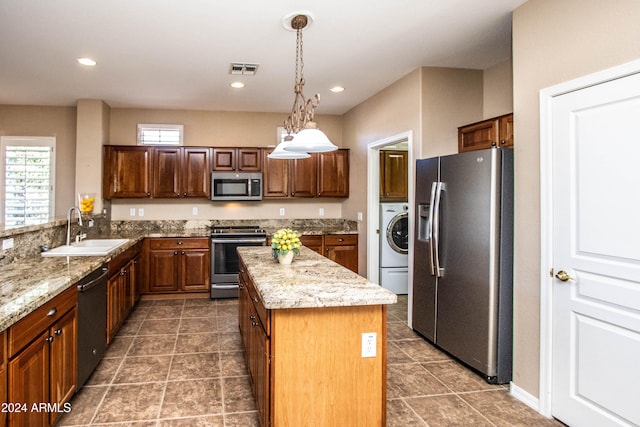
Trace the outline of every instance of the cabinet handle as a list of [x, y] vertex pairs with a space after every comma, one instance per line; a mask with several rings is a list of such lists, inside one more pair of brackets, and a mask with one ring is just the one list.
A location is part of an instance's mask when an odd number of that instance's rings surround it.
[[256, 319], [255, 315], [252, 314], [249, 316], [250, 320], [254, 320]]
[[252, 321], [252, 327], [254, 327], [258, 325], [258, 323], [254, 321]]
[[183, 242], [182, 241], [178, 241], [177, 244], [178, 245], [183, 245]]
[[491, 144], [492, 147], [498, 146], [497, 145], [496, 141], [492, 141]]
[[339, 242], [343, 242], [345, 240], [343, 238], [339, 238], [338, 240]]
[[187, 196], [187, 192], [183, 192], [185, 193], [182, 195], [186, 197]]
[[178, 255], [178, 252], [176, 251], [174, 251], [174, 256]]
[[149, 197], [152, 195], [150, 194], [152, 193], [148, 192], [145, 194]]
[[53, 342], [54, 338], [52, 336], [48, 336], [50, 337], [45, 338], [45, 341], [49, 343]]
[[185, 251], [181, 251], [181, 255], [185, 255]]
[[504, 145], [505, 143], [506, 145], [506, 140], [501, 140], [500, 143]]
[[54, 307], [50, 309], [47, 314], [48, 317], [54, 316], [57, 312], [57, 308], [55, 307]]
[[258, 299], [255, 295], [254, 297], [252, 297], [253, 302], [258, 303], [259, 300]]
[[125, 276], [127, 272], [126, 269], [122, 269], [124, 270], [121, 270], [120, 275], [121, 276]]
[[63, 329], [59, 328], [54, 331], [55, 335], [59, 335], [58, 336], [62, 334], [62, 330]]

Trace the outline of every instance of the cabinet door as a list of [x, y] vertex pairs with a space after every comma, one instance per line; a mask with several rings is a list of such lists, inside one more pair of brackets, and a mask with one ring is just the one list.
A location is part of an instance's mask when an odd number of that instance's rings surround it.
[[261, 171], [262, 167], [262, 163], [261, 150], [258, 148], [239, 148], [237, 151], [237, 169], [240, 171]]
[[143, 257], [142, 254], [138, 254], [133, 260], [131, 269], [132, 273], [131, 277], [132, 281], [131, 289], [132, 293], [132, 309], [139, 300], [141, 293], [144, 277], [144, 270], [142, 264]]
[[151, 196], [151, 147], [125, 146], [105, 146], [104, 150], [103, 181], [103, 194], [106, 199], [117, 198], [145, 198]]
[[296, 159], [290, 161], [290, 167], [291, 171], [290, 176], [290, 189], [289, 194], [293, 197], [316, 197], [317, 191], [317, 162], [318, 155], [315, 153], [311, 153], [311, 157], [304, 159]]
[[499, 120], [497, 118], [458, 128], [458, 138], [459, 152], [471, 151], [489, 148], [498, 144], [499, 128]]
[[120, 276], [118, 272], [110, 278], [107, 283], [107, 343], [110, 343], [120, 324], [121, 309], [120, 308], [122, 303], [121, 299], [120, 284]]
[[201, 148], [189, 147], [184, 149], [182, 159], [182, 185], [181, 189], [183, 197], [209, 197], [210, 193], [210, 148]]
[[[77, 383], [77, 310], [74, 308], [55, 324], [51, 327], [50, 335], [53, 339], [50, 346], [50, 402], [56, 404], [62, 409], [65, 402], [68, 402], [76, 391]], [[53, 411], [51, 414], [52, 425], [62, 413]]]
[[318, 197], [349, 197], [349, 151], [346, 149], [340, 149], [332, 152], [319, 153], [318, 172]]
[[252, 305], [246, 284], [246, 280], [241, 271], [239, 277], [239, 288], [238, 311], [239, 315], [238, 322], [243, 345], [243, 349], [248, 358], [249, 346], [249, 333], [251, 328], [250, 315], [250, 306]]
[[181, 158], [181, 149], [177, 147], [171, 148], [154, 148], [153, 161], [153, 179], [152, 196], [156, 197], [173, 198], [180, 197], [180, 180]]
[[408, 198], [408, 153], [404, 151], [381, 150], [380, 153], [380, 159], [381, 173], [380, 180], [381, 184], [380, 197], [381, 201], [406, 201]]
[[181, 259], [181, 284], [180, 289], [183, 291], [190, 291], [194, 292], [201, 291], [208, 291], [210, 284], [210, 253], [209, 249], [190, 249], [181, 251], [180, 257]]
[[254, 346], [252, 350], [255, 355], [254, 360], [254, 394], [257, 408], [262, 426], [267, 426], [269, 417], [270, 375], [269, 367], [270, 349], [270, 341], [259, 321], [254, 323], [258, 323], [253, 328], [253, 338], [252, 342]]
[[289, 193], [289, 160], [283, 159], [271, 159], [267, 157], [274, 149], [262, 149], [263, 161], [263, 198], [278, 197], [288, 197]]
[[236, 152], [236, 148], [213, 148], [212, 169], [216, 171], [232, 171], [236, 170], [237, 162]]
[[27, 412], [20, 412], [14, 411], [9, 413], [9, 425], [13, 426], [36, 427], [49, 425], [49, 412], [30, 411], [32, 405], [49, 402], [49, 342], [50, 338], [48, 329], [40, 335], [28, 346], [9, 362], [9, 391], [8, 402], [25, 403]]
[[325, 256], [333, 261], [357, 273], [358, 271], [358, 250], [357, 235], [346, 235], [342, 236], [338, 235], [325, 235], [324, 238]]
[[513, 115], [514, 114], [510, 114], [500, 117], [499, 122], [500, 131], [499, 129], [500, 142], [500, 147], [513, 147], [514, 143]]
[[177, 291], [179, 287], [179, 252], [176, 250], [151, 250], [149, 253], [149, 292], [170, 292]]

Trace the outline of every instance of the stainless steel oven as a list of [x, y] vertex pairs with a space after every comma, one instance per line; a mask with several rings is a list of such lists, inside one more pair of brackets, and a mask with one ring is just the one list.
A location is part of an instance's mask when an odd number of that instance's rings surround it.
[[225, 227], [213, 226], [211, 229], [211, 237], [210, 241], [211, 249], [211, 298], [230, 298], [238, 296], [238, 284], [239, 262], [238, 256], [236, 248], [240, 246], [265, 246], [267, 241], [267, 233], [258, 226]]

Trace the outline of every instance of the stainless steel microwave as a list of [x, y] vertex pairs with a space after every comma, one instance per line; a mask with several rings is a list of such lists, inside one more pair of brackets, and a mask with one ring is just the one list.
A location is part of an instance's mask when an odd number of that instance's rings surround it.
[[215, 171], [211, 173], [211, 201], [232, 201], [255, 200], [262, 200], [262, 172], [217, 172]]

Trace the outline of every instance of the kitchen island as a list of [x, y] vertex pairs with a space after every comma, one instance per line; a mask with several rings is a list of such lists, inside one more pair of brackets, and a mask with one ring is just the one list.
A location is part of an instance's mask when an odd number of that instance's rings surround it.
[[385, 426], [386, 415], [386, 305], [397, 302], [396, 295], [305, 247], [301, 248], [291, 265], [280, 265], [272, 256], [269, 247], [239, 247], [240, 271], [239, 325], [255, 398], [262, 426], [325, 426], [346, 425]]

